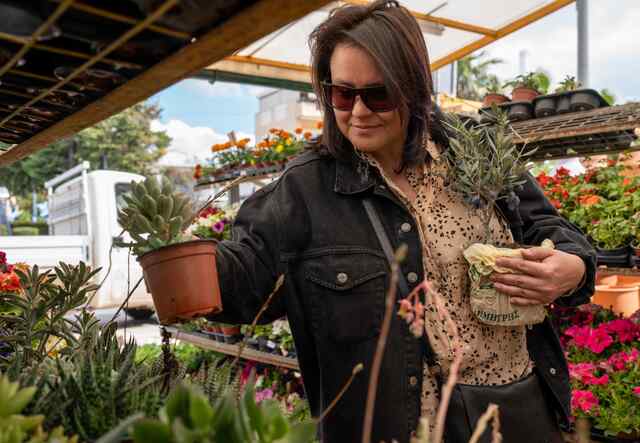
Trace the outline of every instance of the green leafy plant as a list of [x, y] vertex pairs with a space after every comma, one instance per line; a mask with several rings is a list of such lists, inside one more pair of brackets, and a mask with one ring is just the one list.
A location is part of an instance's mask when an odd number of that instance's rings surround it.
[[77, 443], [77, 437], [66, 437], [61, 427], [55, 428], [49, 433], [44, 432], [42, 427], [44, 415], [26, 416], [21, 414], [36, 392], [36, 388], [30, 387], [20, 389], [19, 384], [11, 381], [6, 375], [0, 373], [0, 443], [20, 443], [24, 442], [35, 443]]
[[29, 270], [16, 267], [14, 271], [19, 277], [22, 290], [18, 293], [0, 293], [0, 329], [6, 332], [1, 339], [13, 349], [9, 357], [0, 357], [0, 367], [6, 368], [13, 364], [18, 364], [15, 359], [23, 359], [20, 365], [29, 366], [38, 363], [52, 353], [57, 353], [60, 347], [65, 352], [64, 346], [76, 343], [77, 339], [72, 332], [71, 325], [66, 316], [70, 311], [79, 307], [85, 303], [89, 295], [97, 290], [98, 286], [91, 283], [92, 278], [99, 270], [93, 270], [81, 262], [75, 266], [61, 263], [51, 271], [41, 272], [37, 266]]
[[[275, 401], [266, 400], [256, 405], [254, 390], [250, 381], [239, 401], [231, 392], [211, 405], [202, 391], [193, 385], [183, 384], [177, 387], [168, 398], [157, 419], [144, 419], [136, 421], [131, 428], [131, 435], [134, 442], [139, 443], [153, 441], [159, 443], [204, 442], [219, 443], [303, 443], [312, 442], [315, 437], [315, 424], [311, 421], [291, 424]], [[101, 443], [115, 442], [119, 436], [114, 433], [115, 438], [111, 440], [101, 440]], [[130, 427], [128, 423], [120, 428], [120, 435]]]
[[497, 76], [493, 75], [489, 76], [487, 81], [487, 85], [485, 89], [487, 94], [503, 94], [504, 92], [504, 88], [501, 84], [500, 81]]
[[547, 93], [550, 83], [549, 77], [543, 72], [537, 71], [519, 75], [504, 84], [505, 88], [509, 87], [514, 88], [525, 87], [533, 89], [543, 94]]
[[173, 185], [169, 179], [163, 176], [161, 186], [154, 177], [149, 177], [143, 182], [139, 183], [135, 182], [131, 183], [132, 192], [123, 196], [127, 206], [118, 212], [118, 222], [123, 229], [129, 233], [133, 240], [131, 243], [124, 243], [120, 245], [131, 247], [135, 255], [139, 256], [149, 251], [165, 246], [190, 240], [190, 236], [184, 234], [184, 230], [191, 224], [195, 214], [189, 198], [175, 191]]
[[577, 89], [581, 87], [581, 83], [577, 81], [575, 77], [567, 75], [564, 80], [560, 82], [558, 87], [555, 90], [556, 93], [563, 92], [572, 91]]
[[519, 199], [515, 192], [516, 188], [525, 183], [524, 175], [532, 166], [526, 161], [535, 151], [517, 147], [514, 142], [514, 135], [505, 113], [494, 106], [491, 113], [496, 122], [492, 124], [474, 124], [462, 121], [457, 115], [448, 115], [445, 123], [453, 135], [450, 140], [450, 148], [446, 152], [445, 158], [448, 166], [449, 182], [452, 189], [463, 197], [465, 201], [478, 211], [485, 227], [485, 243], [489, 240], [490, 232], [490, 222], [493, 216], [497, 201], [505, 199], [510, 208], [515, 209], [519, 203]]

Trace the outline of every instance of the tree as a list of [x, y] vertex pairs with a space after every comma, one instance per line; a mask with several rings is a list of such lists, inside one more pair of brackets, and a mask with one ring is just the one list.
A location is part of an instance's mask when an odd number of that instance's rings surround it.
[[82, 161], [89, 161], [92, 168], [103, 168], [137, 173], [145, 175], [151, 173], [157, 160], [164, 155], [170, 142], [170, 137], [163, 131], [156, 132], [151, 130], [151, 121], [160, 117], [161, 110], [156, 104], [139, 103], [65, 140], [59, 141], [9, 166], [0, 168], [0, 183], [8, 187], [12, 194], [23, 195], [34, 188], [41, 189], [46, 181], [67, 170]]
[[494, 84], [499, 82], [496, 76], [488, 72], [491, 67], [497, 64], [503, 63], [502, 59], [497, 58], [483, 59], [487, 56], [486, 51], [468, 55], [457, 61], [457, 89], [456, 93], [458, 97], [470, 100], [480, 101], [485, 93], [487, 88]]

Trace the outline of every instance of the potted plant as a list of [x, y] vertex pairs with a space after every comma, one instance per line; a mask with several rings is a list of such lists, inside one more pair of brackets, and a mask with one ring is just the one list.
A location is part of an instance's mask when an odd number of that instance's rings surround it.
[[123, 245], [129, 246], [142, 266], [145, 281], [151, 292], [160, 323], [167, 324], [190, 319], [197, 316], [221, 311], [221, 305], [215, 257], [216, 245], [215, 240], [193, 240], [192, 236], [183, 232], [190, 226], [195, 213], [188, 198], [175, 191], [171, 182], [164, 176], [161, 186], [155, 178], [149, 177], [144, 182], [131, 184], [132, 191], [123, 196], [127, 206], [118, 212], [118, 222], [131, 238], [131, 242]]
[[559, 85], [555, 91], [558, 95], [556, 106], [556, 113], [561, 114], [571, 112], [570, 106], [571, 104], [571, 98], [570, 94], [562, 94], [576, 90], [582, 85], [578, 82], [577, 82], [575, 77], [567, 75], [563, 81], [559, 83]]
[[549, 81], [547, 75], [541, 72], [530, 72], [530, 73], [519, 75], [512, 80], [505, 83], [505, 87], [512, 87], [512, 101], [525, 101], [530, 102], [539, 95], [547, 91]]
[[504, 103], [509, 101], [509, 98], [503, 94], [503, 89], [498, 80], [497, 77], [491, 77], [488, 85], [486, 89], [486, 93], [483, 99], [483, 107], [488, 107], [494, 104], [499, 104]]
[[502, 256], [521, 256], [520, 245], [500, 245], [505, 247], [499, 248], [492, 244], [491, 231], [492, 222], [497, 210], [497, 201], [505, 200], [509, 210], [517, 210], [519, 199], [515, 191], [525, 183], [525, 174], [532, 165], [527, 161], [534, 151], [516, 147], [513, 139], [514, 135], [505, 113], [497, 109], [494, 104], [493, 112], [496, 123], [489, 125], [477, 125], [465, 124], [458, 116], [451, 116], [446, 123], [453, 135], [450, 142], [450, 147], [445, 156], [451, 189], [462, 197], [476, 213], [485, 229], [482, 243], [468, 245], [464, 252], [464, 257], [469, 263], [469, 275], [471, 283], [471, 301], [472, 311], [482, 323], [505, 326], [538, 323], [544, 319], [545, 314], [542, 306], [521, 307], [512, 306], [508, 296], [496, 291], [489, 276], [494, 272], [509, 272], [495, 265], [495, 258]]

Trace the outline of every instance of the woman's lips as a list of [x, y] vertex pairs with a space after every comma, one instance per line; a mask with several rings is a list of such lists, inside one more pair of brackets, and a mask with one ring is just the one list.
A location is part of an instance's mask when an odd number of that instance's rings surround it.
[[351, 128], [359, 135], [366, 135], [369, 133], [373, 132], [382, 126], [378, 125], [352, 125]]

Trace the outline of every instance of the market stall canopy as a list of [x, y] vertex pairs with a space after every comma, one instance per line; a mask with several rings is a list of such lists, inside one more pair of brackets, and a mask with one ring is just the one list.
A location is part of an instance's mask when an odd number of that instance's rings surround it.
[[[401, 0], [401, 4], [411, 10], [421, 26], [429, 52], [432, 70], [438, 69], [494, 42], [574, 2], [574, 0], [429, 0]], [[307, 41], [310, 31], [327, 17], [330, 11], [341, 4], [366, 4], [367, 0], [349, 0], [341, 2], [334, 2], [312, 12], [246, 47], [203, 71], [199, 76], [215, 80], [244, 82], [279, 87], [287, 87], [304, 90], [309, 88], [310, 76], [308, 67], [310, 56]]]
[[0, 0], [0, 166], [11, 163], [102, 120], [193, 74], [313, 11], [326, 5], [328, 0], [44, 0], [37, 1]]

